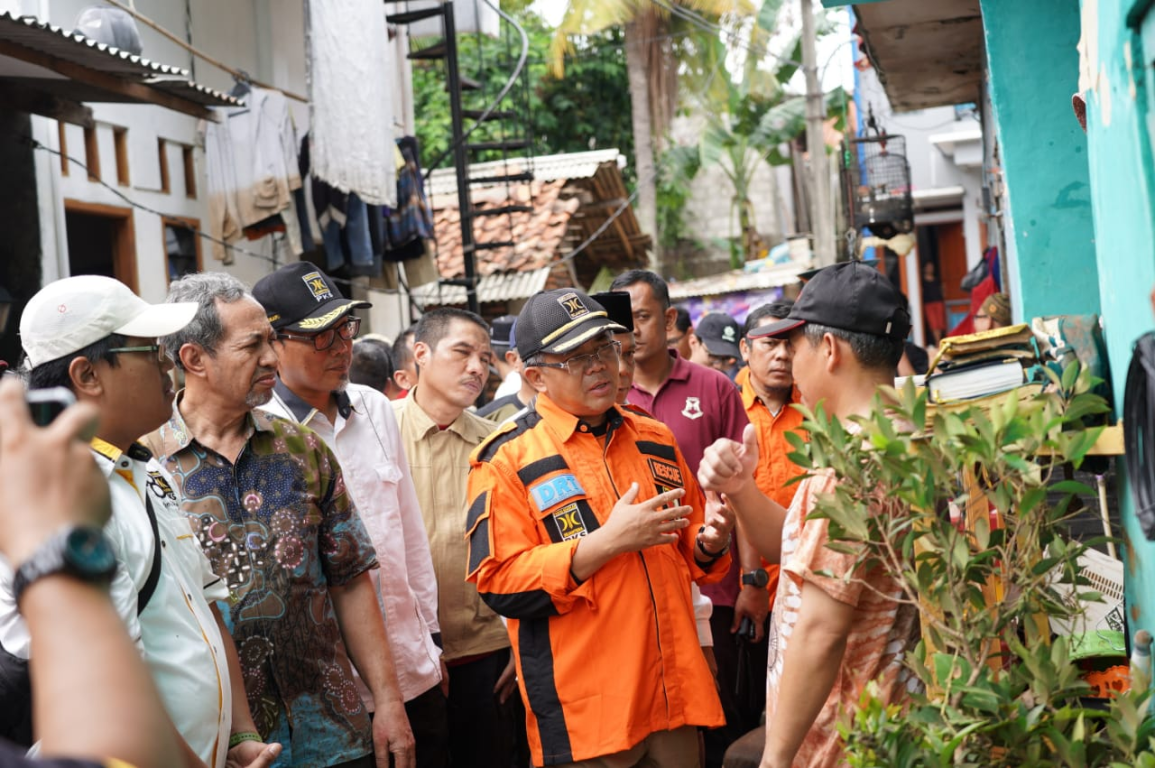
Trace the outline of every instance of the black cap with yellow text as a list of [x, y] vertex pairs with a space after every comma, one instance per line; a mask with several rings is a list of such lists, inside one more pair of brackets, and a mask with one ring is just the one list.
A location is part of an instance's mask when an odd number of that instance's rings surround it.
[[368, 302], [345, 298], [332, 279], [316, 266], [308, 262], [297, 262], [285, 266], [259, 280], [253, 287], [253, 295], [266, 311], [269, 321], [275, 330], [286, 330], [292, 332], [315, 333], [325, 330], [336, 323], [353, 309], [373, 306]]
[[615, 333], [625, 332], [625, 328], [609, 318], [605, 309], [583, 292], [573, 288], [561, 288], [536, 294], [528, 300], [518, 316], [516, 327], [516, 341], [519, 354], [525, 360], [541, 353], [561, 354], [576, 348], [605, 330]]

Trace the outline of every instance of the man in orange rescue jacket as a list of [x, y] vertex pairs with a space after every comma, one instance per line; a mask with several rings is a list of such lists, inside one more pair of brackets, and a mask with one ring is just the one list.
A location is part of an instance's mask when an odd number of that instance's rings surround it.
[[645, 414], [616, 405], [619, 344], [611, 334], [622, 331], [600, 305], [578, 290], [561, 289], [537, 294], [528, 301], [517, 320], [517, 338], [527, 378], [538, 393], [531, 408], [477, 447], [471, 462], [467, 529], [470, 543], [469, 575], [486, 604], [507, 618], [535, 765], [697, 767], [697, 726], [720, 727], [724, 720], [714, 683], [699, 647], [690, 595], [690, 581], [718, 581], [729, 569], [728, 541], [734, 518], [727, 509], [706, 501], [667, 427]]

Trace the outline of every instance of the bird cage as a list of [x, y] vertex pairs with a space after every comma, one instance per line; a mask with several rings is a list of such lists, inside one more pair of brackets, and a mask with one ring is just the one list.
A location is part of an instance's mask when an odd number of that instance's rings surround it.
[[843, 156], [843, 173], [853, 226], [859, 230], [869, 227], [878, 235], [880, 229], [908, 232], [912, 231], [914, 222], [910, 167], [906, 155], [904, 137], [884, 134], [848, 139]]

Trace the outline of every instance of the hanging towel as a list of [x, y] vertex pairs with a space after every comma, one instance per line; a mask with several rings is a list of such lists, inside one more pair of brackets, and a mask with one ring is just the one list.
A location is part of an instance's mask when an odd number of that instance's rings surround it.
[[383, 41], [387, 39], [385, 9], [380, 0], [309, 0], [310, 99], [313, 175], [342, 192], [355, 193], [367, 204], [394, 205], [396, 196], [396, 173], [390, 127], [393, 123], [391, 74]]

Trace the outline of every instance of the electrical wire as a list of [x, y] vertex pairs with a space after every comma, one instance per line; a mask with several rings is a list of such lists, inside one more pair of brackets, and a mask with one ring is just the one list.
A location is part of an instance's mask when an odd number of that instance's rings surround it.
[[775, 53], [763, 45], [752, 45], [746, 42], [738, 32], [729, 30], [711, 21], [689, 9], [674, 5], [662, 0], [650, 0], [655, 4], [672, 14], [681, 18], [702, 30], [726, 36], [735, 45], [742, 48], [759, 57], [769, 56], [777, 60], [781, 63], [791, 64], [798, 67], [804, 67], [803, 62], [794, 59], [786, 55]]

